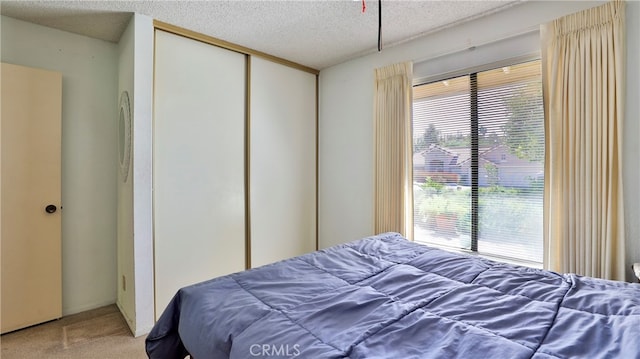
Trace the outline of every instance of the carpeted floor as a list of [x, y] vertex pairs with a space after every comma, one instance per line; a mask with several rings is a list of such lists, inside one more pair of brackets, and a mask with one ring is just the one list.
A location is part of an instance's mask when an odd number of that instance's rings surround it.
[[1, 348], [0, 357], [4, 359], [28, 359], [33, 358], [70, 359], [74, 358], [101, 359], [142, 359], [147, 358], [144, 348], [144, 336], [137, 338], [133, 337], [124, 319], [115, 305], [109, 306], [65, 317], [61, 319], [5, 334], [0, 337]]

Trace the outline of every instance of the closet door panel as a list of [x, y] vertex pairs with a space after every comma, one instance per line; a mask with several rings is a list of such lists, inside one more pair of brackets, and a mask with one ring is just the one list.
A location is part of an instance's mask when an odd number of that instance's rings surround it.
[[316, 250], [316, 76], [296, 69], [259, 58], [251, 57], [250, 146], [250, 193], [251, 227], [251, 266], [255, 267]]
[[178, 289], [187, 285], [245, 269], [245, 193], [244, 150], [246, 63], [244, 55], [162, 31], [156, 30], [154, 108], [154, 239], [156, 318], [160, 315]]

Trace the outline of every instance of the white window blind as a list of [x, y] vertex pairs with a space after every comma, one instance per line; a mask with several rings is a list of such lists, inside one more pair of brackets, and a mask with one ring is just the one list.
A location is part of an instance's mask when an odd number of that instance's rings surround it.
[[537, 60], [429, 83], [414, 87], [413, 117], [414, 163], [414, 237], [416, 241], [465, 249], [484, 254], [536, 264], [542, 263], [543, 225], [542, 221], [544, 166], [544, 117], [541, 84], [541, 62]]

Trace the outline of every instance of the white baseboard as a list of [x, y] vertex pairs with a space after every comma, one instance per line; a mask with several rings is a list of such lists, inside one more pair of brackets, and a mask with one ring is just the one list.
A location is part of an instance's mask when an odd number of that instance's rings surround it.
[[136, 328], [135, 321], [134, 319], [130, 318], [126, 312], [123, 309], [120, 303], [116, 301], [116, 304], [119, 310], [125, 319], [126, 322], [130, 330], [134, 337], [139, 337], [147, 334], [151, 331], [152, 327], [153, 326], [138, 328]]

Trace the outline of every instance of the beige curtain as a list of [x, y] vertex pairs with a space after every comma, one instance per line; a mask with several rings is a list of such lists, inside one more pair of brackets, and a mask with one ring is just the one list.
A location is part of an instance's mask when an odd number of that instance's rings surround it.
[[549, 269], [565, 273], [569, 272], [608, 279], [625, 280], [624, 247], [625, 243], [622, 177], [622, 139], [624, 106], [623, 102], [625, 41], [624, 36], [624, 2], [616, 1], [564, 17], [542, 26], [543, 72], [544, 79], [546, 123], [545, 204], [545, 261]]
[[374, 131], [375, 159], [374, 202], [374, 229], [376, 233], [392, 231], [400, 233], [412, 240], [413, 234], [412, 155], [411, 115], [412, 101], [412, 62], [407, 62], [380, 68], [375, 70]]

